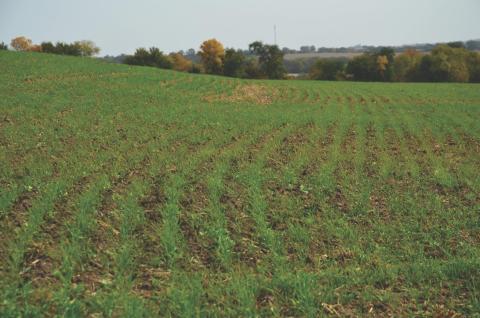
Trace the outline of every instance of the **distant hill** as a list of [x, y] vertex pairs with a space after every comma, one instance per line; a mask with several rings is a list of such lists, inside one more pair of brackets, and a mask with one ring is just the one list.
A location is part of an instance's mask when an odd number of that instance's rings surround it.
[[312, 58], [317, 59], [321, 58], [328, 59], [332, 58], [345, 59], [351, 59], [355, 57], [356, 56], [363, 54], [364, 53], [354, 52], [340, 53], [330, 52], [332, 53], [324, 52], [312, 52], [310, 53], [291, 53], [285, 54], [284, 58], [287, 60], [304, 59], [310, 59]]
[[[334, 56], [325, 56], [326, 58], [333, 57], [350, 57], [356, 54], [363, 53], [375, 50], [386, 46], [377, 46], [363, 45], [359, 44], [359, 45], [348, 47], [316, 47], [313, 45], [309, 45], [301, 46], [299, 50], [286, 47], [282, 49], [284, 53], [288, 55], [297, 54], [314, 54], [312, 53], [334, 54]], [[480, 39], [474, 39], [476, 40], [431, 43], [409, 44], [398, 46], [390, 46], [397, 52], [403, 52], [408, 49], [414, 49], [423, 52], [428, 52], [440, 44], [454, 44], [458, 46], [463, 46], [469, 50], [480, 50]]]

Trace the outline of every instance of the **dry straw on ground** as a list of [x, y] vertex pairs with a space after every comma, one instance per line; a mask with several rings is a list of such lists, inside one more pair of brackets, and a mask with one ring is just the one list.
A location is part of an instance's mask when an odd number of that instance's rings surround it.
[[266, 87], [265, 85], [251, 84], [249, 85], [240, 85], [236, 87], [233, 91], [231, 95], [224, 94], [216, 95], [209, 95], [204, 97], [203, 100], [209, 102], [219, 102], [242, 103], [248, 103], [262, 105], [267, 105], [272, 104], [278, 92], [275, 89]]

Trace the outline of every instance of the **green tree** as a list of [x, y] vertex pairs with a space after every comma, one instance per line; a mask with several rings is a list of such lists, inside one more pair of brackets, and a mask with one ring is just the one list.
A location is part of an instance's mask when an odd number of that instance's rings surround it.
[[394, 77], [394, 61], [395, 53], [392, 48], [380, 48], [379, 50], [372, 52], [368, 52], [356, 57], [349, 62], [347, 66], [347, 72], [354, 80], [361, 81], [393, 81]]
[[257, 41], [250, 44], [249, 47], [250, 52], [258, 57], [258, 61], [260, 70], [267, 78], [274, 79], [282, 79], [285, 77], [286, 73], [284, 66], [284, 54], [277, 45], [266, 45], [259, 41]]
[[57, 52], [56, 46], [51, 42], [42, 42], [40, 45], [42, 49], [42, 52], [47, 53], [59, 54]]
[[172, 61], [167, 57], [169, 56], [164, 55], [162, 51], [155, 47], [151, 47], [149, 50], [149, 60], [152, 66], [154, 66], [160, 68], [168, 69], [172, 69], [173, 65]]
[[469, 82], [469, 69], [467, 64], [468, 52], [465, 48], [456, 48], [446, 45], [438, 45], [431, 53], [431, 60], [430, 71], [432, 80], [438, 82]]
[[3, 42], [1, 42], [0, 45], [0, 50], [8, 50], [8, 45]]
[[354, 57], [347, 65], [346, 72], [347, 72], [347, 76], [354, 80], [359, 81], [374, 81], [375, 79], [374, 75], [376, 72], [376, 61], [370, 53], [366, 53], [359, 56]]
[[133, 65], [148, 66], [161, 68], [166, 69], [171, 69], [173, 66], [173, 64], [169, 57], [164, 55], [159, 49], [155, 47], [151, 47], [148, 51], [144, 48], [138, 48], [134, 54], [135, 55], [127, 56], [124, 62], [126, 64]]
[[77, 41], [72, 44], [77, 47], [78, 47], [81, 56], [92, 56], [96, 55], [100, 52], [100, 48], [96, 46], [94, 42], [92, 41], [87, 40], [83, 40], [81, 41]]
[[194, 63], [193, 61], [192, 65], [192, 69], [191, 67], [190, 73], [197, 74], [201, 74], [205, 73], [205, 71], [203, 65], [200, 63]]
[[468, 57], [468, 62], [469, 74], [470, 82], [479, 83], [480, 83], [480, 53], [476, 52], [470, 52], [469, 56]]
[[245, 66], [245, 70], [246, 78], [253, 79], [258, 79], [265, 78], [265, 76], [262, 72], [258, 63], [257, 59], [250, 58], [246, 60]]
[[452, 48], [466, 48], [464, 43], [460, 41], [454, 41], [456, 42], [451, 42], [447, 43], [447, 47], [448, 46]]
[[127, 64], [131, 65], [150, 66], [154, 66], [149, 63], [149, 52], [144, 48], [139, 48], [135, 51], [134, 55], [130, 55], [125, 58], [124, 63]]
[[331, 59], [321, 59], [314, 64], [310, 70], [309, 74], [309, 78], [315, 80], [325, 80], [332, 81], [337, 80], [343, 77], [342, 75], [345, 67], [345, 62], [337, 60]]
[[417, 76], [418, 71], [421, 60], [421, 55], [415, 49], [409, 49], [401, 54], [395, 57], [394, 64], [394, 80], [400, 82], [404, 82], [415, 81]]
[[81, 56], [82, 53], [80, 47], [74, 44], [71, 44], [63, 42], [57, 42], [55, 46], [55, 53], [57, 54], [66, 55], [77, 56]]
[[92, 41], [83, 40], [85, 41], [77, 41], [73, 43], [57, 42], [55, 45], [51, 42], [42, 42], [39, 47], [40, 47], [42, 52], [47, 53], [58, 54], [62, 55], [83, 56], [92, 56], [98, 54], [100, 50]]
[[432, 82], [433, 80], [432, 72], [431, 70], [433, 62], [432, 55], [428, 54], [422, 57], [418, 66], [417, 72], [415, 74], [415, 81], [424, 82]]
[[224, 75], [226, 76], [233, 77], [242, 78], [246, 76], [246, 60], [245, 56], [241, 50], [236, 50], [232, 48], [225, 51], [224, 68]]
[[192, 68], [190, 72], [190, 73], [197, 74], [201, 74], [205, 73], [205, 71], [202, 64], [198, 63], [192, 63]]

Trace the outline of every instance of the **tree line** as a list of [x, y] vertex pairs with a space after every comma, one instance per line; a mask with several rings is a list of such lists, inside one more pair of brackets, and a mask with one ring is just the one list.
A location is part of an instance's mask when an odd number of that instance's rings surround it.
[[454, 43], [438, 45], [429, 53], [421, 53], [411, 48], [400, 54], [396, 54], [392, 48], [383, 48], [357, 56], [347, 62], [331, 59], [319, 60], [310, 70], [308, 78], [318, 80], [345, 80], [366, 81], [399, 82], [480, 82], [480, 53], [467, 50], [459, 41]]
[[[341, 80], [388, 82], [480, 82], [480, 53], [467, 50], [462, 41], [438, 45], [429, 53], [420, 52], [414, 49], [409, 49], [397, 55], [393, 48], [382, 47], [355, 57], [349, 60], [341, 59], [319, 59], [310, 65], [307, 79], [332, 81]], [[166, 56], [158, 48], [144, 49], [137, 49], [135, 54], [126, 58], [125, 63], [133, 65], [145, 65], [196, 73], [203, 73], [221, 75], [240, 78], [263, 79], [283, 79], [287, 77], [284, 58], [284, 52], [275, 45], [268, 45], [258, 41], [250, 44], [248, 52], [232, 49], [224, 49], [223, 45], [215, 39], [211, 39], [202, 43], [199, 53], [201, 63], [196, 63], [177, 53]]]
[[[258, 41], [251, 44], [247, 53], [241, 50], [225, 49], [222, 43], [213, 38], [202, 43], [200, 50], [196, 55], [199, 57], [198, 62], [179, 53], [164, 54], [159, 48], [153, 47], [148, 49], [138, 48], [133, 55], [122, 56], [122, 63], [133, 65], [156, 67], [164, 69], [170, 69], [183, 72], [202, 73], [242, 78], [261, 79], [283, 79], [287, 75], [283, 64], [284, 53], [275, 45], [268, 45]], [[20, 35], [11, 41], [10, 46], [17, 51], [40, 52], [65, 55], [80, 56], [95, 56], [101, 51], [92, 41], [76, 41], [72, 43], [58, 42], [54, 44], [50, 42], [43, 42], [39, 44], [33, 44], [32, 40]], [[1, 42], [0, 49], [8, 49], [7, 45]], [[190, 57], [195, 54], [195, 50], [189, 50]]]
[[283, 63], [284, 57], [284, 53], [275, 45], [270, 45], [257, 41], [249, 45], [248, 55], [241, 50], [236, 50], [232, 48], [225, 49], [222, 43], [215, 39], [211, 39], [202, 43], [198, 55], [200, 59], [199, 63], [186, 58], [181, 53], [174, 53], [166, 55], [154, 46], [149, 49], [141, 48], [137, 49], [133, 55], [128, 56], [124, 59], [124, 63], [132, 65], [152, 66], [167, 69], [171, 69], [194, 73], [202, 73], [241, 78], [262, 79], [283, 79], [286, 75], [286, 71]]
[[[16, 51], [36, 52], [40, 52], [56, 54], [62, 55], [83, 56], [92, 56], [96, 55], [100, 52], [100, 48], [96, 46], [94, 42], [88, 40], [76, 41], [72, 43], [60, 42], [56, 42], [55, 44], [51, 42], [43, 42], [39, 44], [34, 44], [31, 39], [27, 38], [23, 36], [19, 36], [11, 40], [10, 46]], [[0, 45], [0, 49], [6, 50], [8, 47], [3, 41]]]
[[[342, 80], [390, 82], [480, 82], [480, 53], [471, 50], [462, 42], [453, 42], [446, 44], [440, 44], [433, 48], [430, 53], [420, 52], [414, 49], [407, 49], [397, 55], [393, 48], [383, 47], [364, 53], [349, 60], [345, 59], [320, 59], [303, 64], [303, 69], [308, 70], [308, 75], [301, 78], [305, 79], [337, 81]], [[133, 65], [156, 67], [184, 72], [213, 74], [239, 78], [262, 79], [284, 79], [289, 77], [286, 70], [289, 64], [284, 58], [285, 53], [276, 45], [265, 44], [259, 41], [251, 43], [246, 51], [229, 48], [225, 49], [222, 43], [215, 39], [211, 39], [203, 42], [198, 53], [190, 49], [187, 55], [181, 53], [164, 54], [160, 49], [153, 47], [148, 49], [138, 48], [133, 55], [127, 55], [122, 58], [122, 63]], [[100, 49], [91, 41], [76, 41], [72, 43], [58, 42], [54, 44], [50, 42], [35, 44], [28, 38], [22, 36], [12, 39], [10, 45], [14, 50], [51, 53], [56, 54], [79, 56], [93, 56], [99, 53]], [[0, 49], [8, 49], [7, 45], [1, 42]]]

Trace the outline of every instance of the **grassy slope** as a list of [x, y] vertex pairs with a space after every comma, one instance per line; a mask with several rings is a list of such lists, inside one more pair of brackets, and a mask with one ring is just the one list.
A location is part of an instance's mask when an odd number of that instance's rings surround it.
[[480, 311], [480, 123], [480, 85], [441, 84], [392, 84], [305, 82], [298, 81], [254, 82], [207, 76], [197, 76], [148, 68], [108, 64], [88, 59], [0, 51], [0, 313], [1, 317], [50, 315], [73, 316], [96, 314], [132, 317], [155, 315], [176, 316], [266, 316], [451, 315], [470, 316]]

